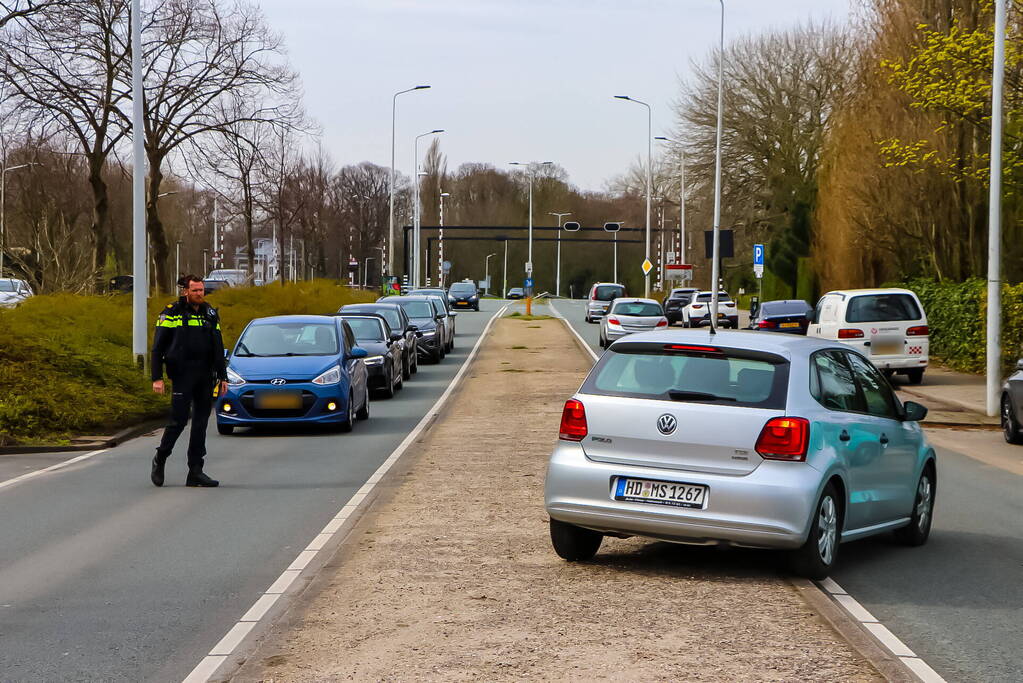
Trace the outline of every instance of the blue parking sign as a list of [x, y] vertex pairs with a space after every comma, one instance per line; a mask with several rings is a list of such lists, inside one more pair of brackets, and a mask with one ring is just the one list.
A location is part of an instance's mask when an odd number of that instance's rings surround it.
[[763, 244], [755, 244], [753, 247], [753, 265], [758, 266], [764, 266], [765, 249]]

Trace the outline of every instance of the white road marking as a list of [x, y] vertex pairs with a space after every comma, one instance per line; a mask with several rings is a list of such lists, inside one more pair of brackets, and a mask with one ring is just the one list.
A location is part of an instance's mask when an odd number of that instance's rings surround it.
[[849, 615], [863, 626], [877, 641], [894, 655], [916, 676], [925, 683], [945, 683], [944, 679], [915, 653], [838, 584], [829, 577], [816, 584], [845, 610]]
[[554, 305], [553, 300], [549, 300], [548, 305], [555, 314], [558, 319], [562, 320], [571, 333], [579, 340], [583, 347], [590, 355], [595, 362], [599, 359], [598, 355], [568, 320], [564, 315], [560, 313]]
[[4, 488], [34, 477], [61, 469], [103, 453], [110, 449], [101, 449], [84, 454], [42, 469], [37, 470], [0, 482], [0, 489]]
[[182, 683], [204, 683], [210, 679], [255, 626], [263, 619], [270, 608], [291, 586], [310, 562], [326, 544], [330, 537], [335, 535], [343, 524], [358, 508], [390, 469], [433, 421], [462, 379], [495, 321], [503, 316], [509, 305], [507, 303], [490, 318], [469, 354], [446, 389], [424, 416], [359, 490], [345, 504], [338, 513], [296, 558], [210, 652], [208, 656], [204, 657]]

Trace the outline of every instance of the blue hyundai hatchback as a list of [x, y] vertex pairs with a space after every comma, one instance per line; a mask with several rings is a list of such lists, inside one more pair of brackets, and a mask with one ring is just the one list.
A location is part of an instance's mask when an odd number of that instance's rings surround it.
[[368, 419], [369, 413], [368, 372], [363, 360], [368, 352], [357, 345], [351, 329], [344, 320], [332, 316], [290, 315], [255, 319], [249, 323], [239, 338], [230, 356], [227, 370], [229, 391], [217, 401], [216, 413], [218, 432], [230, 435], [236, 427], [270, 424], [301, 423], [334, 425], [343, 431], [351, 431], [356, 419]]

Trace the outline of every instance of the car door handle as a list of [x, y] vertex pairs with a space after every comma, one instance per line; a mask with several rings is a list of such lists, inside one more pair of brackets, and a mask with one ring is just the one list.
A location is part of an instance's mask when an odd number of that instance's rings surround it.
[[847, 430], [843, 429], [840, 434], [839, 436], [839, 440], [845, 442], [851, 441], [851, 437]]
[[886, 445], [890, 442], [886, 434], [882, 434], [880, 437], [880, 442], [882, 445]]

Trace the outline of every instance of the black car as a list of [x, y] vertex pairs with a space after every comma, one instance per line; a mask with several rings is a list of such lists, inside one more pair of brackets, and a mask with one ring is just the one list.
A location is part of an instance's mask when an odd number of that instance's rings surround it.
[[475, 284], [470, 281], [455, 282], [448, 288], [448, 302], [452, 308], [466, 308], [479, 312], [479, 298], [478, 291]]
[[663, 307], [665, 316], [668, 320], [669, 325], [684, 321], [683, 312], [683, 308], [690, 302], [692, 298], [699, 290], [695, 288], [677, 288], [671, 290], [667, 296], [663, 299]]
[[438, 362], [446, 356], [447, 346], [447, 329], [444, 322], [444, 318], [439, 315], [434, 307], [433, 298], [421, 296], [394, 296], [380, 298], [377, 303], [387, 303], [400, 305], [413, 324], [417, 329], [417, 352], [434, 362]]
[[751, 314], [749, 328], [766, 331], [805, 335], [814, 309], [804, 300], [776, 300], [762, 303]]
[[367, 368], [369, 388], [377, 391], [387, 398], [393, 397], [396, 391], [401, 389], [403, 385], [402, 363], [401, 350], [397, 342], [403, 337], [399, 332], [393, 332], [383, 317], [373, 314], [351, 315], [344, 314], [340, 316], [350, 326], [358, 345], [366, 350], [368, 355], [362, 359]]
[[387, 322], [393, 332], [402, 332], [402, 339], [398, 342], [401, 347], [403, 362], [402, 377], [407, 380], [418, 371], [417, 335], [415, 327], [401, 306], [393, 303], [378, 302], [367, 304], [350, 304], [341, 307], [338, 312], [342, 314], [374, 314], [382, 316]]

